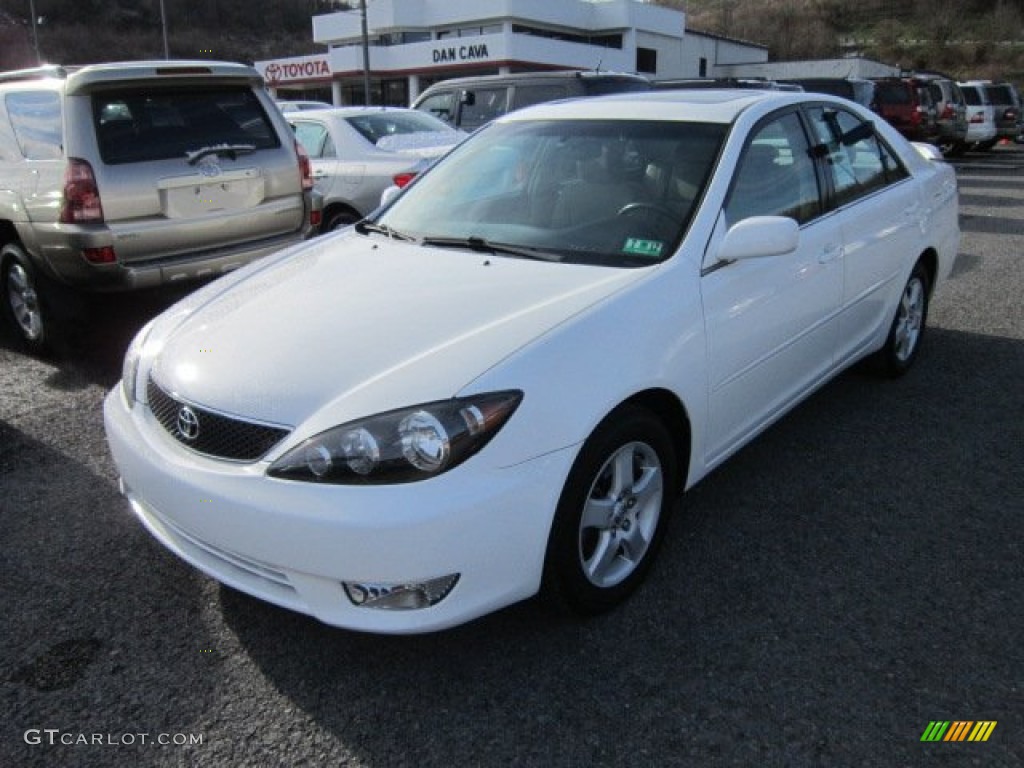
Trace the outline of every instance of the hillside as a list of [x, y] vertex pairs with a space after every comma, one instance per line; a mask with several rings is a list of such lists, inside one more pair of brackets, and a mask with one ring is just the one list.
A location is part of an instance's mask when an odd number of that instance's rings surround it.
[[986, 77], [1024, 81], [1024, 0], [659, 0], [660, 4], [686, 10], [690, 27], [769, 45], [771, 60], [826, 58], [852, 53], [908, 68], [941, 70], [958, 77]]
[[[348, 4], [334, 0], [164, 0], [170, 54], [172, 58], [211, 58], [247, 62], [262, 59], [323, 51], [312, 42], [311, 16], [315, 14], [346, 8]], [[38, 20], [37, 30], [41, 59], [54, 63], [77, 64], [104, 61], [163, 57], [160, 0], [33, 0]], [[29, 0], [0, 0], [0, 40], [19, 36], [29, 44], [27, 54], [21, 45], [0, 47], [0, 70], [33, 65], [29, 8]]]
[[[689, 27], [768, 45], [772, 60], [832, 57], [853, 53], [910, 68], [943, 70], [959, 77], [992, 77], [1024, 81], [1024, 0], [654, 0], [660, 4], [687, 11]], [[165, 0], [170, 56], [177, 58], [201, 57], [250, 62], [255, 60], [312, 53], [324, 50], [312, 42], [310, 16], [358, 5], [340, 0]], [[40, 22], [37, 29], [43, 60], [64, 63], [82, 63], [118, 59], [163, 57], [159, 0], [33, 0]], [[0, 70], [34, 64], [28, 13], [30, 0], [0, 0]]]

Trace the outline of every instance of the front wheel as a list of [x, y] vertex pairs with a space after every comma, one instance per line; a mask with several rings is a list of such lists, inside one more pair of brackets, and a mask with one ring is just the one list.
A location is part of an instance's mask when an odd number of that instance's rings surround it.
[[607, 417], [585, 443], [570, 472], [558, 504], [546, 554], [544, 591], [570, 610], [583, 614], [595, 614], [608, 610], [626, 599], [639, 585], [649, 569], [659, 547], [676, 491], [676, 463], [674, 445], [665, 427], [651, 412], [635, 406], [625, 406]]
[[917, 356], [926, 325], [930, 286], [929, 274], [920, 261], [914, 268], [902, 293], [885, 344], [878, 354], [878, 360], [885, 373], [893, 377], [901, 376], [909, 370]]

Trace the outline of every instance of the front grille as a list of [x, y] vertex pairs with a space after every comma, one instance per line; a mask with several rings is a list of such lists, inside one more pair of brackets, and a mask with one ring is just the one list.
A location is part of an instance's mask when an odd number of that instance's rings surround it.
[[177, 399], [165, 392], [150, 378], [147, 383], [147, 396], [150, 409], [163, 428], [181, 444], [196, 452], [212, 457], [236, 461], [257, 461], [289, 433], [288, 429], [249, 422], [222, 415]]

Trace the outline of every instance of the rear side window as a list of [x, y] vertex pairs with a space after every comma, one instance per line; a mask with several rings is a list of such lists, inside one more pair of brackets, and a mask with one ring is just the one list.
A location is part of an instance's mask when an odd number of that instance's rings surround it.
[[966, 104], [973, 106], [982, 106], [985, 102], [982, 100], [979, 89], [968, 86], [961, 88], [964, 98]]
[[884, 144], [872, 131], [866, 131], [864, 135], [857, 137], [855, 131], [864, 129], [863, 120], [842, 109], [814, 108], [809, 110], [816, 137], [827, 154], [829, 171], [831, 175], [838, 205], [842, 205], [868, 195], [876, 190], [907, 178], [908, 172], [889, 147]]
[[27, 91], [10, 93], [5, 96], [5, 106], [20, 149], [25, 158], [31, 160], [41, 160], [58, 159], [62, 157], [62, 130], [61, 107], [59, 95], [52, 91]]
[[296, 137], [311, 158], [321, 159], [326, 158], [331, 158], [335, 156], [335, 149], [327, 129], [322, 123], [297, 120], [293, 124]]
[[540, 84], [536, 85], [517, 85], [514, 94], [514, 105], [516, 109], [535, 104], [548, 102], [567, 97], [568, 93], [566, 86], [559, 84]]
[[255, 149], [279, 148], [280, 142], [271, 122], [258, 99], [248, 86], [193, 86], [186, 88], [157, 88], [137, 86], [130, 88], [96, 92], [92, 96], [93, 116], [101, 158], [107, 165], [178, 158], [202, 148], [224, 144]]
[[461, 108], [460, 127], [470, 131], [479, 127], [504, 114], [507, 110], [507, 89], [504, 85], [498, 88], [493, 88], [469, 90]]

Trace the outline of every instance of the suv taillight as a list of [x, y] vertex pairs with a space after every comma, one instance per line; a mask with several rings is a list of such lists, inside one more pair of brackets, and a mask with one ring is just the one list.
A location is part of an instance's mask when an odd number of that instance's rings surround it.
[[302, 145], [295, 139], [295, 146], [298, 157], [299, 165], [302, 181], [302, 189], [305, 191], [311, 190], [314, 185], [311, 162], [308, 154]]
[[87, 161], [77, 158], [69, 158], [68, 164], [65, 170], [62, 202], [58, 221], [66, 224], [89, 223], [102, 223], [104, 216], [98, 188], [92, 168]]
[[955, 116], [955, 110], [953, 104], [947, 102], [944, 107], [941, 115], [941, 119], [946, 120], [952, 120]]
[[396, 186], [400, 188], [403, 188], [409, 184], [417, 175], [417, 171], [408, 171], [397, 174], [393, 176], [393, 181]]

